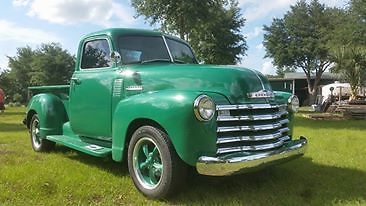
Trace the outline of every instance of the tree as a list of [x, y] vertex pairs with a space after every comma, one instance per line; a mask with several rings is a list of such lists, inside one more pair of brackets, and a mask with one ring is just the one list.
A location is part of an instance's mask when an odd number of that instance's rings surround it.
[[0, 88], [4, 91], [6, 96], [5, 101], [6, 102], [7, 102], [10, 100], [6, 97], [10, 96], [11, 98], [14, 94], [14, 90], [12, 89], [16, 86], [10, 77], [9, 72], [8, 70], [2, 70], [0, 74]]
[[244, 36], [240, 34], [240, 28], [244, 26], [245, 20], [241, 17], [240, 10], [238, 7], [237, 2], [232, 2], [227, 9], [218, 8], [213, 12], [215, 16], [210, 18], [207, 22], [201, 24], [191, 30], [190, 37], [190, 42], [197, 54], [198, 58], [202, 60], [206, 63], [217, 64], [233, 64], [240, 61], [240, 57], [239, 54], [244, 54], [247, 47]]
[[355, 100], [358, 92], [358, 88], [363, 85], [366, 79], [366, 48], [358, 46], [352, 46], [347, 46], [341, 47], [332, 50], [333, 59], [336, 64], [333, 66], [332, 70], [336, 72], [341, 74], [344, 79], [350, 84], [351, 89], [351, 93], [350, 100]]
[[352, 22], [354, 31], [352, 36], [349, 36], [350, 39], [353, 39], [353, 43], [358, 44], [362, 44], [360, 45], [366, 46], [366, 1], [364, 0], [351, 0], [350, 3], [350, 7], [348, 13], [350, 17], [351, 21], [349, 22]]
[[30, 85], [34, 86], [39, 85], [52, 85], [67, 84], [74, 70], [75, 61], [73, 56], [70, 55], [67, 50], [63, 50], [59, 44], [53, 43], [48, 44], [42, 44], [35, 52], [31, 66], [32, 69], [30, 73], [31, 76], [30, 81]]
[[145, 16], [145, 18], [151, 25], [160, 24], [162, 30], [174, 34], [178, 34], [183, 39], [189, 42], [197, 54], [198, 58], [206, 63], [223, 64], [234, 64], [240, 60], [240, 56], [244, 55], [247, 48], [244, 36], [240, 33], [240, 29], [244, 26], [245, 19], [241, 16], [237, 1], [233, 0], [209, 0], [205, 1], [199, 0], [192, 0], [188, 1], [180, 0], [132, 0], [132, 5], [136, 10], [139, 16]]
[[296, 72], [296, 69], [295, 69], [291, 67], [278, 67], [276, 70], [276, 75], [280, 77], [284, 77], [285, 73]]
[[[351, 13], [354, 17], [362, 26], [360, 29], [363, 31], [365, 31], [366, 21], [366, 1], [364, 0], [351, 0], [350, 3], [350, 11]], [[366, 33], [363, 33], [363, 37], [365, 37]], [[365, 38], [364, 41], [366, 41]]]
[[341, 45], [341, 46], [350, 45], [361, 45], [366, 46], [366, 14], [364, 14], [366, 9], [366, 1], [359, 1], [355, 0], [351, 2], [349, 8], [344, 9], [340, 9], [334, 10], [331, 17], [333, 20], [333, 24], [337, 26], [332, 33], [332, 38], [329, 43], [329, 48], [335, 47]]
[[1, 74], [0, 77], [8, 82], [8, 87], [7, 94], [9, 94], [11, 100], [15, 94], [20, 94], [22, 103], [26, 101], [28, 92], [27, 88], [30, 86], [62, 84], [67, 84], [69, 79], [71, 76], [74, 68], [75, 58], [68, 53], [68, 51], [62, 49], [60, 45], [55, 43], [51, 43], [49, 44], [43, 44], [38, 48], [34, 50], [28, 46], [17, 49], [17, 54], [13, 57], [8, 57], [10, 71], [6, 71]]
[[366, 33], [366, 2], [359, 0], [352, 0], [349, 8], [344, 10], [340, 10], [332, 17], [337, 21], [336, 23], [343, 25], [336, 28], [333, 33], [333, 38], [330, 42], [329, 46], [334, 64], [331, 71], [341, 74], [351, 87], [351, 93], [350, 100], [354, 100], [357, 94], [358, 88], [364, 84], [366, 79]]
[[12, 57], [8, 57], [8, 67], [11, 69], [7, 75], [9, 79], [13, 82], [12, 87], [10, 92], [13, 94], [17, 94], [15, 93], [21, 94], [23, 98], [23, 103], [26, 99], [27, 95], [27, 87], [30, 86], [30, 79], [31, 65], [35, 52], [28, 46], [20, 48], [17, 48], [17, 51], [16, 56]]
[[[317, 89], [322, 75], [326, 69], [330, 68], [331, 62], [327, 44], [330, 39], [335, 26], [331, 17], [334, 10], [326, 7], [316, 0], [312, 0], [308, 5], [305, 0], [301, 0], [291, 7], [290, 11], [287, 12], [282, 19], [275, 18], [270, 26], [263, 26], [265, 31], [263, 44], [266, 50], [266, 57], [273, 58], [273, 64], [282, 69], [296, 70], [301, 69], [305, 72], [308, 87], [309, 99], [310, 104], [314, 103], [317, 93]], [[314, 76], [314, 80], [312, 82], [312, 76]]]

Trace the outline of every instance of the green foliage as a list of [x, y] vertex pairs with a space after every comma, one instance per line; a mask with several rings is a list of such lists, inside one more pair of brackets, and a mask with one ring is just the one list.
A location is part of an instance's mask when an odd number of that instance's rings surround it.
[[13, 99], [14, 102], [22, 102], [22, 100], [23, 100], [21, 95], [19, 93], [15, 93], [17, 94], [14, 94]]
[[227, 10], [218, 8], [214, 13], [214, 16], [210, 17], [208, 21], [197, 28], [193, 29], [190, 35], [190, 43], [197, 53], [198, 58], [202, 60], [206, 63], [215, 64], [234, 64], [240, 61], [240, 55], [244, 54], [247, 48], [244, 36], [240, 34], [240, 28], [244, 27], [245, 20], [241, 17], [240, 10], [236, 2], [232, 2]]
[[43, 44], [38, 48], [34, 50], [28, 46], [17, 49], [17, 54], [13, 57], [8, 57], [10, 71], [3, 71], [0, 75], [1, 85], [10, 99], [14, 99], [14, 94], [20, 94], [22, 98], [18, 98], [20, 102], [24, 103], [27, 99], [28, 90], [26, 89], [30, 86], [43, 85], [48, 85], [67, 84], [73, 72], [75, 62], [75, 58], [68, 53], [68, 51], [62, 49], [60, 45], [55, 43], [48, 44]]
[[[316, 0], [312, 0], [309, 4], [305, 0], [301, 0], [294, 5], [281, 19], [275, 18], [270, 26], [264, 26], [264, 41], [263, 43], [266, 49], [266, 57], [273, 58], [273, 64], [282, 69], [278, 72], [280, 73], [284, 70], [288, 69], [293, 71], [301, 68], [305, 73], [307, 77], [308, 87], [308, 91], [310, 95], [310, 103], [314, 100], [318, 84], [324, 71], [330, 67], [331, 62], [329, 56], [329, 49], [327, 45], [332, 36], [332, 32], [335, 26], [332, 21], [332, 13], [335, 13], [334, 9], [328, 8], [321, 4]], [[311, 74], [315, 74], [315, 81], [311, 81]]]
[[342, 77], [350, 84], [351, 88], [351, 95], [350, 100], [355, 99], [357, 94], [358, 88], [364, 84], [366, 80], [366, 47], [354, 46], [350, 45], [333, 49], [333, 59], [335, 63], [336, 63], [332, 69], [332, 71], [342, 74]]
[[15, 87], [14, 83], [10, 77], [9, 71], [7, 70], [2, 70], [0, 73], [0, 88], [2, 88], [5, 93], [5, 103], [8, 103], [10, 101], [8, 97], [10, 96], [12, 97], [14, 93], [13, 87], [14, 89], [14, 85]]
[[52, 85], [67, 84], [73, 72], [74, 68], [75, 61], [73, 57], [65, 50], [63, 50], [59, 44], [52, 43], [50, 44], [42, 44], [35, 52], [31, 66], [32, 70], [30, 74], [31, 76], [30, 82], [32, 86], [45, 85]]
[[[350, 11], [351, 13], [357, 21], [358, 22], [363, 25], [363, 28], [359, 28], [364, 31], [365, 31], [366, 19], [366, 1], [364, 0], [351, 0], [351, 4]], [[363, 36], [364, 38], [366, 34], [364, 33], [363, 32]], [[365, 41], [366, 41], [366, 39], [362, 39]]]
[[6, 106], [11, 107], [20, 107], [22, 104], [19, 102], [11, 102]]
[[[316, 88], [323, 72], [327, 69], [334, 65], [332, 71], [341, 73], [354, 89], [360, 86], [363, 81], [365, 58], [364, 54], [366, 43], [366, 1], [362, 0], [351, 0], [349, 7], [344, 9], [328, 8], [321, 4], [317, 0], [313, 0], [309, 3], [303, 0], [301, 0], [281, 19], [275, 18], [270, 26], [264, 26], [265, 33], [264, 38], [264, 45], [266, 49], [266, 56], [273, 58], [273, 62], [278, 68], [277, 72], [280, 76], [284, 72], [302, 69], [307, 76], [308, 86], [308, 91], [311, 97], [315, 96]], [[315, 81], [310, 81], [311, 74], [315, 74]]]
[[346, 81], [350, 83], [352, 95], [351, 95], [350, 99], [354, 99], [356, 96], [358, 88], [365, 83], [366, 73], [366, 1], [358, 0], [351, 0], [349, 9], [341, 10], [335, 13], [333, 17], [335, 24], [343, 26], [337, 26], [333, 33], [333, 38], [328, 45], [331, 51], [332, 57], [334, 64], [332, 71], [341, 74]]
[[177, 1], [173, 0], [132, 0], [132, 6], [136, 9], [138, 16], [142, 15], [151, 24], [160, 24], [162, 30], [173, 34], [177, 34], [183, 39], [189, 42], [197, 54], [198, 58], [206, 63], [217, 64], [234, 64], [240, 60], [240, 56], [244, 55], [247, 48], [244, 36], [240, 33], [240, 29], [244, 26], [245, 19], [241, 16], [237, 1], [233, 0], [213, 0], [203, 1], [199, 0], [185, 1], [181, 0]]
[[296, 69], [292, 67], [277, 67], [276, 72], [277, 76], [282, 77], [284, 77], [285, 73], [294, 72], [296, 71]]
[[[333, 20], [333, 25], [337, 25], [332, 33], [332, 38], [328, 46], [331, 48], [341, 45], [366, 45], [366, 17], [361, 17], [361, 14], [357, 13], [359, 8], [355, 9], [356, 5], [351, 3], [351, 7], [342, 10], [340, 9], [334, 11], [331, 17]], [[366, 4], [363, 5], [364, 9], [362, 10], [366, 10]]]
[[[8, 63], [8, 67], [12, 69], [7, 73], [7, 78], [11, 81], [10, 86], [9, 88], [11, 93], [15, 94], [18, 93], [22, 95], [23, 99], [23, 101], [25, 101], [27, 96], [27, 88], [30, 84], [31, 74], [30, 74], [32, 69], [31, 65], [35, 52], [28, 46], [20, 48], [17, 48], [17, 53], [15, 57], [8, 57], [9, 62]], [[9, 93], [9, 90], [5, 91]]]

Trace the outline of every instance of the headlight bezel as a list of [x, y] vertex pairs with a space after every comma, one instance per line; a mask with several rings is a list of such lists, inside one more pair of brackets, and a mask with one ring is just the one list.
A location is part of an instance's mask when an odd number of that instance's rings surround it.
[[[210, 121], [215, 115], [216, 109], [216, 105], [214, 101], [208, 96], [204, 94], [201, 94], [195, 99], [194, 104], [194, 113], [196, 117], [199, 121]], [[201, 113], [202, 105], [202, 104], [206, 103], [203, 101], [208, 101], [211, 103], [212, 109], [211, 107], [212, 112], [210, 116], [208, 117]]]
[[299, 108], [300, 104], [299, 106], [299, 100], [297, 96], [295, 95], [291, 95], [288, 99], [288, 108], [291, 112], [295, 113], [298, 112]]

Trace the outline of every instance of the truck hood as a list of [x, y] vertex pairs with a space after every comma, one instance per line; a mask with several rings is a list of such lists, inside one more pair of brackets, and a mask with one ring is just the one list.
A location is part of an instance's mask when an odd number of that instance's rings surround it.
[[254, 99], [248, 98], [248, 93], [257, 92], [263, 90], [272, 91], [271, 87], [267, 79], [262, 74], [257, 71], [235, 66], [210, 65], [186, 64], [146, 64], [142, 65], [130, 65], [123, 68], [123, 71], [127, 71], [127, 73], [133, 74], [131, 80], [126, 82], [126, 86], [133, 85], [142, 85], [143, 89], [143, 92], [164, 90], [168, 89], [187, 90], [205, 92], [211, 92], [218, 93], [225, 96], [232, 104], [255, 102], [262, 102], [267, 100], [262, 98], [258, 99]]

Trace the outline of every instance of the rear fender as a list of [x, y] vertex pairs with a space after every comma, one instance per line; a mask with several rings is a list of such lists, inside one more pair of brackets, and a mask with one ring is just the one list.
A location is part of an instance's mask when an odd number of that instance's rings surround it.
[[33, 114], [37, 113], [40, 120], [40, 134], [43, 139], [46, 135], [58, 134], [62, 134], [62, 126], [68, 119], [65, 107], [63, 103], [60, 98], [53, 94], [49, 93], [42, 93], [36, 95], [32, 97], [28, 105], [27, 110], [26, 122], [28, 129]]

